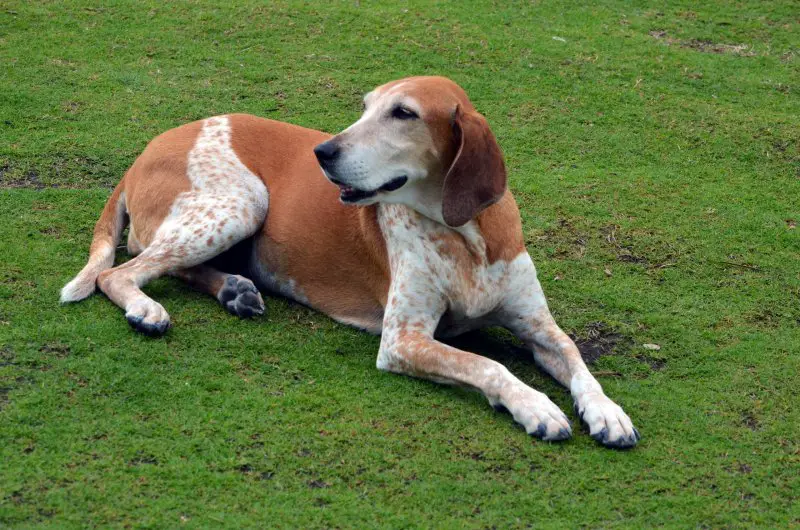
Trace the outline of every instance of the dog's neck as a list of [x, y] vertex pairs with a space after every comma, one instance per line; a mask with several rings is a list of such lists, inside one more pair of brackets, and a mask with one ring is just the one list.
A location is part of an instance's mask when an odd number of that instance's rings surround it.
[[[501, 200], [483, 210], [472, 220], [460, 227], [450, 227], [443, 221], [440, 202], [421, 202], [428, 207], [417, 205], [413, 207], [403, 201], [400, 205], [435, 224], [459, 234], [473, 251], [479, 254], [485, 252], [490, 264], [498, 260], [511, 261], [525, 250], [521, 220], [517, 206], [511, 193], [508, 189]], [[386, 201], [372, 206], [379, 208], [383, 206], [393, 206]], [[475, 247], [474, 243], [479, 239], [483, 240], [482, 244]]]
[[447, 226], [443, 218], [442, 207], [443, 196], [441, 183], [434, 180], [425, 179], [391, 194], [381, 201], [387, 204], [401, 204], [415, 211], [421, 215], [437, 223]]

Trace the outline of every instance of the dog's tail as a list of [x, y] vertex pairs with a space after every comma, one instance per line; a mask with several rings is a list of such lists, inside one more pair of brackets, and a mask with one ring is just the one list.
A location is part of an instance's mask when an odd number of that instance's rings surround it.
[[113, 266], [116, 247], [120, 240], [122, 232], [127, 224], [128, 219], [124, 197], [124, 179], [117, 186], [108, 200], [100, 217], [95, 226], [88, 261], [78, 275], [63, 287], [60, 293], [60, 299], [61, 303], [76, 302], [86, 298], [94, 292], [96, 281], [101, 272]]

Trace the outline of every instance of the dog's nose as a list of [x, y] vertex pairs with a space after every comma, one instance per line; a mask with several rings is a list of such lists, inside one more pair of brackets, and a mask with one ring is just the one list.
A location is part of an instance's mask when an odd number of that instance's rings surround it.
[[340, 150], [334, 141], [328, 141], [318, 145], [314, 148], [314, 152], [320, 164], [333, 161], [340, 155]]

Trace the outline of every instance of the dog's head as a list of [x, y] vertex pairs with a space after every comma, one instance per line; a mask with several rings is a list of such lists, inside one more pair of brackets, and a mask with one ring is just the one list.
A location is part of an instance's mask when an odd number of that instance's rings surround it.
[[331, 139], [315, 147], [314, 151], [327, 178], [340, 187], [340, 199], [347, 204], [366, 204], [384, 202], [405, 204], [451, 226], [461, 226], [502, 197], [506, 187], [506, 174], [501, 151], [484, 117], [477, 112], [462, 89], [449, 79], [438, 77], [412, 77], [384, 84], [364, 96], [364, 113], [358, 121]]

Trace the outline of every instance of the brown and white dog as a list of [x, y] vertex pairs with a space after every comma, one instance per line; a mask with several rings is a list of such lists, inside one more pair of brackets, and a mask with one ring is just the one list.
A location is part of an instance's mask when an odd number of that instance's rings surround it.
[[[487, 123], [457, 84], [442, 77], [412, 77], [382, 85], [366, 95], [362, 118], [336, 136], [248, 115], [218, 116], [173, 129], [153, 139], [115, 188], [95, 228], [88, 264], [61, 292], [62, 303], [89, 297], [96, 285], [124, 311], [131, 326], [147, 334], [163, 334], [171, 324], [166, 310], [139, 289], [153, 279], [168, 273], [215, 297], [231, 312], [244, 318], [265, 311], [258, 287], [320, 310], [336, 320], [382, 336], [376, 364], [379, 369], [477, 389], [498, 409], [506, 409], [530, 434], [548, 441], [570, 438], [572, 429], [566, 415], [545, 395], [524, 384], [496, 361], [443, 344], [436, 339], [495, 324], [508, 328], [531, 348], [536, 363], [571, 391], [578, 413], [594, 438], [608, 447], [625, 448], [635, 446], [640, 437], [628, 416], [603, 391], [582, 360], [579, 350], [552, 318], [532, 262], [524, 246], [518, 207], [507, 187], [503, 156]], [[245, 240], [250, 251], [239, 263], [247, 277], [214, 269], [210, 261]], [[130, 225], [127, 248], [136, 258], [113, 268], [115, 250], [127, 221]]]

